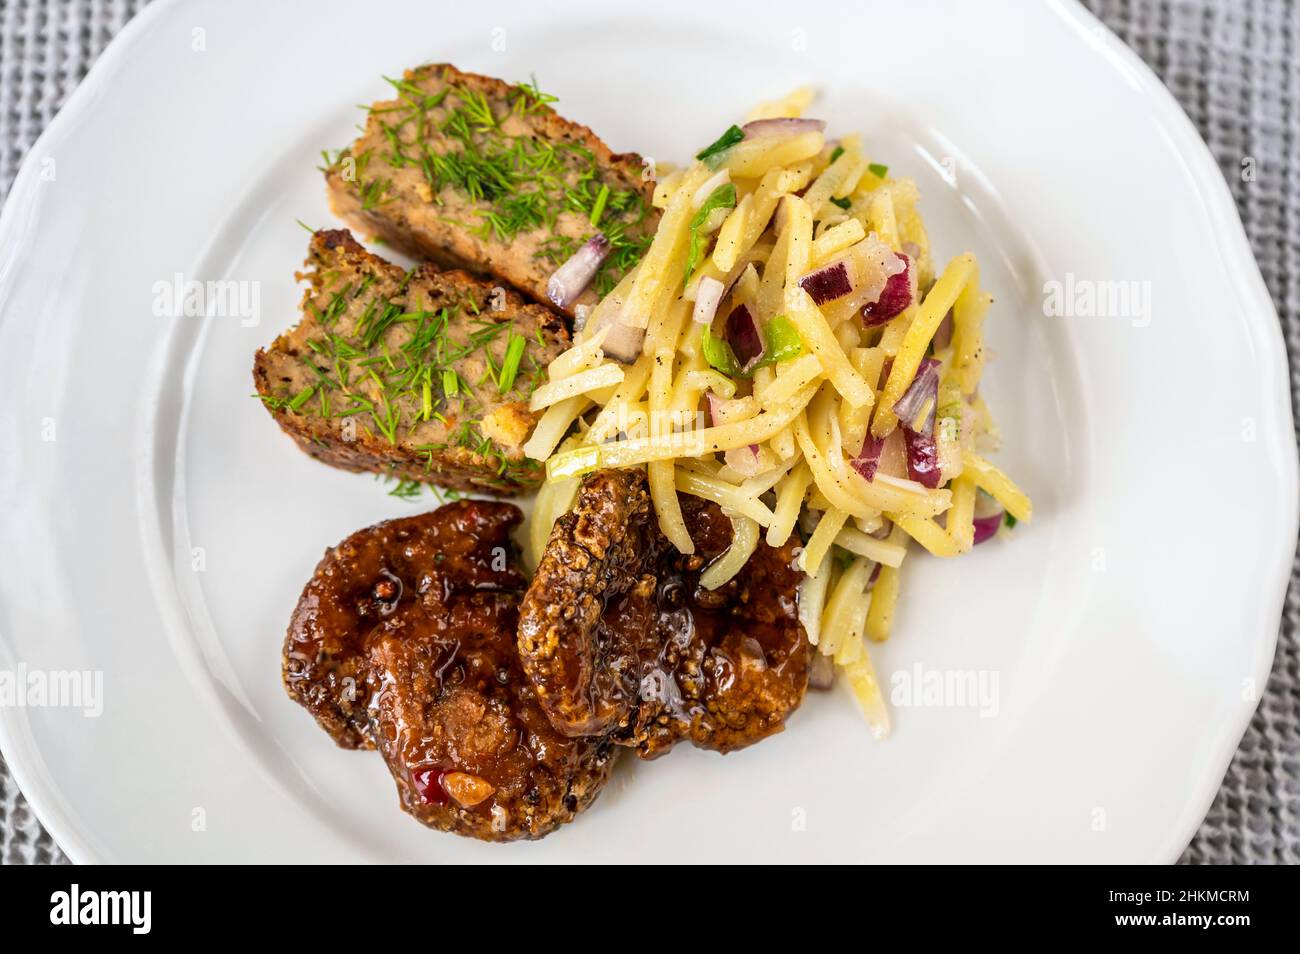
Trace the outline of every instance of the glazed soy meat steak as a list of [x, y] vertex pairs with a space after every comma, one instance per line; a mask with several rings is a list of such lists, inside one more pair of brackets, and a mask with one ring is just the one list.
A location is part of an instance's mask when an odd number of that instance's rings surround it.
[[634, 747], [642, 758], [657, 758], [681, 739], [725, 753], [754, 743], [782, 729], [785, 719], [801, 704], [807, 685], [811, 650], [797, 616], [797, 588], [803, 574], [795, 568], [794, 541], [776, 549], [761, 543], [739, 575], [713, 592], [699, 586], [700, 573], [731, 544], [731, 523], [714, 503], [683, 495], [679, 499], [697, 553], [680, 555], [658, 529], [643, 473], [638, 470], [599, 471], [584, 480], [574, 509], [557, 521], [520, 613], [519, 648], [524, 669], [553, 723], [568, 736], [607, 731], [618, 743]]
[[526, 583], [517, 568], [509, 534], [522, 517], [511, 504], [464, 500], [420, 516], [389, 521], [356, 533], [328, 553], [302, 595], [285, 646], [285, 682], [291, 696], [306, 706], [342, 746], [379, 748], [397, 785], [402, 808], [429, 827], [493, 841], [541, 837], [589, 806], [607, 779], [617, 751], [603, 738], [568, 739], [552, 728], [520, 670], [515, 644], [519, 600]]
[[[614, 154], [589, 129], [558, 116], [536, 89], [435, 64], [409, 71], [393, 84], [396, 97], [370, 106], [362, 136], [331, 160], [325, 174], [333, 210], [353, 227], [411, 255], [494, 278], [573, 317], [577, 304], [593, 304], [617, 283], [648, 247], [659, 218], [651, 203], [653, 183], [635, 154]], [[554, 271], [599, 232], [609, 241], [609, 254], [581, 296], [557, 303], [547, 289]]]
[[512, 495], [538, 485], [543, 470], [520, 449], [536, 420], [527, 403], [550, 361], [570, 344], [567, 330], [555, 313], [456, 271], [442, 272], [427, 264], [410, 272], [369, 253], [345, 230], [322, 230], [311, 237], [300, 323], [255, 355], [254, 380], [259, 396], [281, 427], [308, 454], [332, 466], [462, 489]]

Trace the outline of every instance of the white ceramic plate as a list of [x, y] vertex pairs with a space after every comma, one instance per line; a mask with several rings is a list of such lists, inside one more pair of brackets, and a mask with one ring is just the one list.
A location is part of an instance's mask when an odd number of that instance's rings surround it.
[[[831, 3], [665, 4], [641, 11], [591, 4], [585, 12], [523, 2], [472, 4], [211, 1], [153, 4], [117, 39], [32, 151], [0, 218], [1, 548], [0, 670], [102, 672], [102, 716], [63, 707], [0, 708], [0, 746], [40, 818], [74, 860], [459, 861], [933, 860], [1172, 861], [1206, 811], [1266, 679], [1296, 533], [1296, 474], [1284, 357], [1278, 324], [1217, 167], [1174, 101], [1136, 57], [1072, 2], [878, 2], [848, 17]], [[361, 104], [384, 94], [380, 75], [433, 59], [513, 79], [532, 76], [615, 147], [680, 160], [759, 100], [811, 81], [825, 94], [815, 111], [839, 131], [864, 130], [873, 154], [918, 179], [938, 255], [974, 249], [996, 297], [985, 391], [1006, 436], [1001, 461], [1036, 499], [1035, 523], [957, 563], [913, 557], [893, 640], [876, 654], [880, 673], [982, 672], [998, 679], [997, 707], [895, 707], [895, 736], [876, 744], [844, 695], [812, 696], [780, 737], [726, 759], [683, 747], [653, 765], [626, 760], [592, 811], [541, 843], [490, 846], [427, 831], [402, 814], [379, 758], [336, 750], [279, 686], [279, 649], [289, 611], [322, 550], [358, 527], [414, 510], [368, 478], [329, 470], [296, 451], [249, 393], [252, 351], [294, 320], [305, 223], [331, 223], [316, 165], [318, 150], [347, 143]], [[256, 283], [260, 320], [158, 317], [154, 284], [183, 278]], [[1044, 282], [1138, 282], [1139, 297], [1118, 317], [1044, 316]]]

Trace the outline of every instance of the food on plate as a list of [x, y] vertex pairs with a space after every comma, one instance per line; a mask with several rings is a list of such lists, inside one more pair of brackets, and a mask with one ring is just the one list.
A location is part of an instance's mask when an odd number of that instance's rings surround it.
[[993, 299], [981, 284], [976, 258], [965, 252], [936, 268], [913, 182], [873, 160], [857, 134], [827, 139], [824, 121], [801, 116], [812, 95], [806, 90], [761, 107], [744, 126], [731, 125], [690, 164], [661, 178], [654, 195], [662, 217], [646, 255], [592, 311], [569, 351], [555, 359], [529, 403], [543, 413], [523, 450], [548, 467], [529, 537], [536, 561], [550, 524], [571, 500], [577, 477], [610, 468], [645, 468], [658, 529], [681, 555], [701, 553], [687, 500], [702, 499], [721, 507], [732, 525], [732, 546], [705, 574], [704, 589], [718, 588], [743, 568], [761, 536], [768, 547], [800, 546], [799, 614], [809, 641], [838, 666], [877, 736], [886, 735], [890, 721], [866, 646], [889, 636], [900, 590], [899, 573], [911, 541], [940, 558], [960, 555], [1033, 513], [1026, 495], [985, 456], [998, 445], [999, 434], [979, 388], [987, 355], [981, 326]]
[[589, 129], [558, 116], [549, 104], [555, 100], [530, 86], [460, 71], [444, 63], [409, 70], [401, 80], [390, 80], [395, 97], [370, 106], [363, 133], [352, 145], [327, 158], [326, 178], [333, 210], [353, 227], [415, 257], [490, 276], [572, 317], [578, 305], [591, 305], [620, 279], [644, 252], [659, 216], [649, 202], [653, 183], [638, 156], [613, 154]]
[[497, 494], [538, 490], [523, 537], [531, 584], [516, 566], [511, 534], [523, 516], [510, 504], [466, 501], [359, 531], [325, 554], [294, 611], [284, 650], [284, 685], [341, 747], [379, 749], [406, 811], [431, 827], [489, 840], [541, 837], [586, 808], [604, 785], [620, 747], [652, 760], [682, 741], [727, 754], [779, 733], [810, 687], [825, 690], [844, 680], [878, 738], [889, 732], [889, 714], [866, 647], [890, 635], [910, 542], [942, 558], [963, 554], [1033, 515], [1028, 497], [986, 457], [1000, 438], [979, 388], [987, 356], [981, 327], [991, 302], [970, 252], [936, 267], [914, 183], [872, 160], [858, 135], [827, 139], [824, 122], [801, 116], [813, 97], [804, 89], [765, 105], [647, 189], [636, 156], [615, 156], [587, 130], [556, 116], [540, 92], [435, 64], [393, 82], [396, 98], [370, 107], [364, 134], [325, 169], [335, 212], [403, 251], [505, 281], [545, 305], [427, 263], [408, 272], [367, 252], [343, 230], [313, 234], [302, 322], [256, 356], [257, 391], [279, 422], [310, 453], [336, 466]]
[[541, 466], [523, 455], [521, 447], [537, 416], [527, 405], [549, 362], [570, 344], [566, 326], [553, 312], [456, 271], [443, 272], [427, 265], [408, 271], [367, 252], [345, 230], [321, 230], [311, 237], [300, 322], [255, 356], [254, 379], [259, 396], [280, 425], [308, 454], [332, 466], [460, 489], [512, 494], [539, 484]]
[[798, 617], [797, 592], [803, 573], [796, 568], [797, 550], [791, 540], [776, 548], [758, 541], [738, 571], [718, 587], [708, 588], [708, 574], [732, 544], [732, 524], [715, 503], [684, 495], [680, 503], [695, 552], [683, 555], [659, 532], [643, 470], [601, 470], [582, 481], [574, 508], [556, 521], [520, 611], [519, 651], [524, 671], [552, 722], [569, 737], [608, 732], [617, 743], [634, 747], [642, 758], [656, 758], [682, 739], [723, 753], [747, 746], [781, 730], [785, 719], [801, 704], [808, 681], [810, 650]]
[[542, 837], [591, 804], [608, 777], [618, 750], [604, 737], [567, 738], [552, 727], [521, 671], [515, 646], [519, 602], [527, 582], [517, 568], [511, 532], [523, 518], [518, 508], [506, 503], [463, 500], [419, 516], [388, 521], [357, 532], [327, 552], [303, 592], [292, 618], [284, 650], [284, 680], [290, 696], [307, 708], [342, 747], [379, 749], [396, 781], [402, 808], [430, 827], [494, 841]]

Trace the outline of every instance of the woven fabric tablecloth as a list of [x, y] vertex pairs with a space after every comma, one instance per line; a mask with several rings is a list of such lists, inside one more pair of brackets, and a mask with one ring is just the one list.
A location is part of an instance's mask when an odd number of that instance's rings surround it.
[[[1290, 357], [1293, 409], [1300, 391], [1300, 168], [1300, 0], [1085, 0], [1085, 4], [1152, 66], [1191, 117], [1224, 172], [1281, 319]], [[1300, 560], [1294, 568], [1280, 628], [1279, 648], [1265, 695], [1229, 769], [1213, 806], [1182, 858], [1189, 863], [1300, 863]], [[111, 38], [148, 0], [0, 0], [0, 199], [7, 192], [23, 156]], [[62, 863], [66, 858], [36, 820], [0, 760], [0, 863]], [[1253, 182], [1243, 182], [1239, 172], [1244, 157], [1254, 158], [1258, 172]]]

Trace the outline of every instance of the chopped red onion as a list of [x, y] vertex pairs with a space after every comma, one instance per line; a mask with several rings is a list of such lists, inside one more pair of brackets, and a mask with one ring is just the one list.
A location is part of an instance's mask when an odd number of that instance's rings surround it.
[[742, 373], [749, 373], [765, 355], [766, 343], [761, 328], [746, 306], [742, 304], [732, 311], [726, 321], [726, 339], [732, 350]]
[[894, 405], [892, 409], [902, 423], [910, 427], [928, 400], [937, 402], [938, 385], [940, 362], [933, 358], [926, 358], [921, 361], [913, 380], [902, 396]]
[[866, 588], [868, 591], [873, 587], [881, 573], [882, 566], [879, 562], [873, 568], [872, 572], [869, 577]]
[[850, 465], [867, 481], [872, 481], [879, 465], [881, 454], [884, 448], [885, 438], [876, 438], [868, 433], [858, 454], [850, 461]]
[[640, 357], [644, 343], [645, 329], [634, 327], [616, 319], [608, 325], [609, 329], [601, 345], [602, 351], [606, 356], [625, 364], [631, 364]]
[[827, 124], [824, 120], [800, 118], [775, 118], [751, 121], [741, 126], [747, 140], [762, 136], [777, 135], [791, 137], [812, 131], [823, 132]]
[[833, 686], [835, 674], [833, 661], [830, 657], [814, 650], [808, 671], [808, 687], [813, 690], [822, 691], [830, 690]]
[[726, 289], [723, 283], [717, 279], [707, 275], [702, 277], [698, 285], [693, 313], [693, 320], [697, 323], [710, 326]]
[[723, 399], [719, 397], [710, 391], [706, 395], [709, 412], [710, 426], [716, 426], [720, 423], [719, 418], [719, 412]]
[[853, 284], [850, 278], [847, 263], [843, 260], [838, 260], [806, 274], [799, 279], [798, 283], [809, 295], [815, 304], [820, 305], [845, 296], [853, 292]]
[[904, 264], [903, 270], [889, 278], [877, 301], [862, 305], [861, 316], [865, 327], [872, 327], [887, 322], [901, 313], [913, 302], [911, 259], [904, 255], [896, 255]]
[[907, 450], [908, 473], [911, 479], [930, 489], [937, 489], [941, 481], [941, 473], [938, 461], [937, 445], [933, 436], [915, 431], [908, 427], [902, 428]]
[[547, 293], [554, 306], [563, 309], [569, 308], [588, 286], [610, 252], [611, 247], [607, 237], [598, 232], [552, 274], [547, 284]]
[[991, 516], [982, 517], [976, 516], [973, 520], [973, 544], [978, 545], [994, 537], [1004, 520], [1003, 511], [999, 511]]

